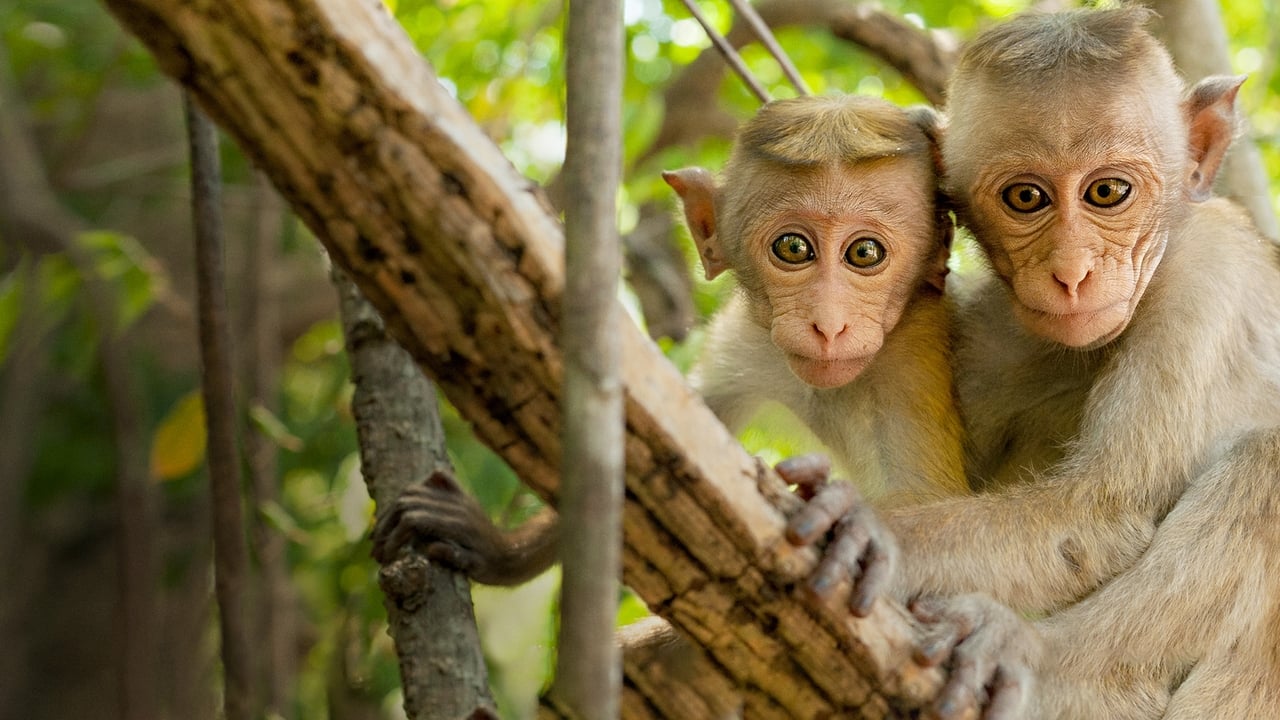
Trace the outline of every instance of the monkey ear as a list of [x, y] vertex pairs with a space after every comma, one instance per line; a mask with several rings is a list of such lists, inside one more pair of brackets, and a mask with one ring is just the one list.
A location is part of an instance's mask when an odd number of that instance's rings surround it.
[[716, 188], [714, 179], [710, 173], [702, 168], [693, 167], [672, 171], [663, 171], [662, 178], [681, 196], [686, 222], [696, 244], [707, 280], [713, 279], [729, 267], [718, 238], [715, 212]]
[[916, 105], [906, 109], [910, 121], [919, 128], [930, 142], [930, 157], [933, 163], [935, 174], [939, 177], [944, 176], [941, 148], [941, 143], [946, 127], [946, 120], [944, 116], [932, 107], [925, 105]]
[[1188, 123], [1189, 133], [1188, 144], [1192, 166], [1188, 175], [1187, 192], [1190, 199], [1196, 202], [1204, 201], [1210, 197], [1214, 180], [1235, 135], [1237, 118], [1235, 102], [1238, 91], [1246, 76], [1210, 76], [1196, 84], [1183, 104]]

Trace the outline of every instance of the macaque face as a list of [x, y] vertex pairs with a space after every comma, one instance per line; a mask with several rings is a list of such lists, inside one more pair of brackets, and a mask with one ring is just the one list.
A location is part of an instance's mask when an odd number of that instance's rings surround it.
[[920, 160], [882, 159], [860, 163], [851, 169], [836, 166], [768, 175], [776, 190], [770, 202], [753, 212], [743, 207], [741, 216], [750, 218], [738, 231], [740, 253], [763, 296], [754, 302], [759, 319], [769, 327], [773, 343], [784, 353], [793, 374], [815, 388], [834, 388], [851, 382], [869, 363], [899, 319], [907, 302], [919, 289], [930, 262], [937, 257], [943, 241], [937, 236], [932, 212], [933, 176]]
[[1180, 119], [1166, 110], [1162, 119], [1146, 93], [1109, 102], [1045, 93], [1034, 104], [1000, 99], [998, 90], [979, 94], [989, 103], [982, 116], [1001, 122], [978, 122], [959, 114], [976, 108], [976, 103], [961, 103], [953, 120], [948, 157], [961, 152], [979, 160], [969, 165], [969, 174], [957, 177], [965, 207], [964, 218], [987, 251], [994, 269], [1011, 290], [1013, 311], [1026, 329], [1036, 335], [1072, 348], [1090, 348], [1109, 342], [1126, 328], [1164, 251], [1171, 208], [1168, 178], [1178, 173], [1161, 149], [1166, 142], [1181, 146], [1162, 129]]

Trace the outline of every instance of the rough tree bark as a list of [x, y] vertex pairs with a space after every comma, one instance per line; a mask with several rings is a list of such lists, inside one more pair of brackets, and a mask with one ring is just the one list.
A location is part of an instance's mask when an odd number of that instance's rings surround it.
[[[434, 387], [415, 365], [411, 357], [387, 335], [381, 318], [342, 271], [335, 268], [332, 276], [339, 295], [343, 331], [355, 387], [352, 403], [359, 439], [362, 473], [379, 514], [388, 511], [405, 488], [438, 472], [452, 473]], [[406, 715], [411, 720], [479, 720], [496, 717], [466, 576], [429, 562], [410, 547], [378, 574], [386, 599], [390, 634], [394, 639], [400, 666]]]
[[224, 685], [223, 704], [227, 720], [250, 720], [253, 695], [252, 671], [248, 645], [248, 618], [245, 605], [248, 579], [246, 546], [241, 504], [241, 477], [235, 429], [234, 389], [226, 299], [219, 163], [216, 130], [187, 96], [185, 102], [191, 160], [193, 211], [203, 400], [206, 414], [207, 460], [212, 500], [215, 583], [219, 612]]
[[[556, 343], [564, 285], [561, 232], [531, 184], [519, 175], [438, 82], [382, 4], [365, 0], [197, 0], [179, 5], [165, 0], [108, 0], [109, 7], [149, 46], [166, 72], [183, 83], [252, 156], [384, 317], [392, 333], [473, 424], [479, 437], [501, 454], [528, 484], [554, 503], [559, 493], [559, 400], [564, 360]], [[920, 704], [935, 692], [942, 677], [910, 662], [913, 626], [903, 608], [883, 601], [861, 621], [839, 608], [812, 607], [801, 601], [794, 582], [810, 573], [817, 558], [811, 550], [795, 550], [782, 539], [786, 512], [796, 503], [771, 471], [746, 454], [654, 346], [629, 322], [617, 327], [622, 347], [627, 459], [624, 578], [654, 609], [707, 649], [711, 660], [747, 690], [749, 708], [757, 717], [816, 716], [825, 713], [877, 717]]]

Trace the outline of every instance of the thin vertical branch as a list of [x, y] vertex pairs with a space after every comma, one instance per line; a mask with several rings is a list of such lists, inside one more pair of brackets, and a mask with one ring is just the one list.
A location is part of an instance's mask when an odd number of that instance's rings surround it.
[[[290, 698], [296, 672], [297, 620], [286, 558], [287, 544], [284, 534], [268, 522], [264, 509], [280, 500], [277, 445], [261, 430], [253, 427], [244, 437], [251, 502], [250, 538], [259, 566], [255, 613], [257, 637], [262, 638], [266, 649], [259, 654], [257, 676], [261, 698], [256, 713], [290, 718]], [[248, 383], [246, 405], [253, 411], [278, 412], [278, 380], [282, 364], [280, 348], [280, 310], [275, 278], [278, 266], [277, 250], [284, 210], [268, 180], [259, 174], [254, 191], [254, 209], [242, 276], [245, 288], [241, 327], [245, 339], [244, 370]]]
[[709, 38], [728, 64], [743, 81], [755, 97], [762, 103], [767, 103], [771, 101], [771, 97], [747, 67], [737, 51], [729, 41], [715, 29], [697, 5], [697, 0], [682, 0], [683, 4], [702, 27]]
[[[343, 328], [355, 386], [352, 404], [360, 446], [361, 470], [379, 515], [389, 511], [405, 487], [439, 472], [452, 473], [434, 386], [423, 374], [406, 351], [387, 335], [382, 320], [353, 283], [336, 268], [332, 277], [338, 292]], [[431, 563], [410, 547], [380, 571], [379, 579], [385, 595], [389, 626], [399, 660], [406, 716], [412, 720], [479, 720], [496, 717], [488, 683], [466, 576]]]
[[620, 653], [612, 640], [617, 608], [617, 583], [621, 573], [621, 511], [623, 488], [623, 409], [620, 377], [621, 343], [615, 328], [626, 319], [616, 315], [621, 254], [615, 203], [621, 167], [621, 95], [623, 32], [621, 3], [611, 0], [576, 0], [570, 2], [566, 36], [568, 141], [564, 171], [566, 187], [566, 286], [563, 299], [561, 341], [566, 369], [561, 405], [564, 419], [562, 471], [563, 481], [561, 553], [563, 575], [557, 680], [574, 715], [589, 720], [606, 720], [618, 716], [621, 678]]
[[196, 108], [189, 95], [184, 95], [191, 163], [199, 335], [202, 366], [202, 389], [207, 421], [207, 459], [211, 486], [214, 553], [215, 587], [219, 607], [224, 681], [224, 712], [227, 720], [248, 720], [253, 695], [248, 647], [248, 632], [245, 597], [247, 582], [247, 560], [240, 492], [241, 480], [235, 436], [235, 409], [225, 279], [219, 157], [216, 131], [211, 122]]
[[771, 30], [753, 6], [746, 0], [729, 0], [731, 4], [745, 22], [754, 35], [758, 38], [778, 64], [799, 95], [805, 96], [811, 94], [810, 90], [792, 61], [779, 44]]

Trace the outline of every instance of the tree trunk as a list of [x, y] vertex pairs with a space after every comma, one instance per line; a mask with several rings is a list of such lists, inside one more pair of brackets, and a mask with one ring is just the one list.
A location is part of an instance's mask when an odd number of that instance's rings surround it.
[[[564, 359], [556, 343], [565, 282], [560, 228], [546, 210], [534, 185], [519, 175], [443, 87], [381, 4], [354, 0], [201, 0], [180, 4], [162, 0], [106, 0], [122, 21], [148, 45], [166, 73], [182, 81], [259, 165], [387, 321], [389, 330], [472, 423], [478, 435], [505, 458], [524, 481], [553, 503], [559, 495], [560, 415]], [[880, 601], [867, 619], [852, 618], [844, 608], [815, 607], [803, 602], [794, 584], [814, 569], [816, 552], [792, 548], [783, 537], [785, 516], [797, 503], [773, 472], [746, 454], [654, 345], [629, 321], [618, 324], [627, 430], [624, 578], [652, 608], [710, 651], [709, 658], [749, 692], [747, 706], [759, 715], [819, 716], [823, 713], [877, 717], [920, 704], [936, 693], [942, 674], [911, 663], [913, 627], [903, 607]]]
[[[389, 511], [405, 487], [438, 472], [452, 473], [434, 387], [415, 366], [410, 356], [386, 334], [381, 318], [340, 270], [335, 269], [332, 276], [339, 295], [344, 337], [351, 362], [355, 391], [352, 402], [359, 438], [362, 473], [379, 514]], [[399, 660], [406, 715], [411, 720], [443, 720], [495, 718], [467, 577], [428, 561], [415, 551], [409, 551], [382, 569], [379, 579], [385, 593], [389, 624]]]

